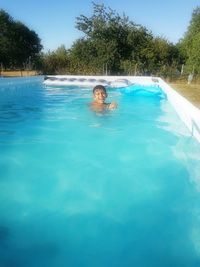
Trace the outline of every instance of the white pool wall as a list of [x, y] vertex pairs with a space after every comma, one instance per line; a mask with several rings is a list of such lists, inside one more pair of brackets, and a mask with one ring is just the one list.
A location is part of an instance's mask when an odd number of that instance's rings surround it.
[[165, 82], [160, 78], [159, 79], [159, 84], [162, 90], [166, 93], [168, 100], [173, 107], [174, 108], [181, 119], [185, 124], [189, 130], [192, 136], [194, 136], [200, 143], [200, 110], [196, 107], [184, 97], [182, 96], [172, 88]]
[[[97, 80], [102, 79], [111, 82], [124, 79], [130, 81], [131, 83], [135, 83], [143, 85], [158, 85], [164, 91], [167, 96], [168, 100], [173, 107], [176, 111], [180, 118], [185, 124], [189, 130], [192, 136], [194, 136], [200, 143], [200, 109], [197, 108], [192, 104], [185, 98], [178, 93], [171, 87], [159, 77], [134, 76], [90, 76], [68, 75], [60, 75], [52, 76], [48, 75], [48, 77], [54, 77], [59, 79], [64, 78], [70, 79], [71, 78], [79, 79], [83, 78], [87, 80], [88, 79], [93, 79]], [[64, 82], [60, 81], [48, 81], [48, 78], [45, 82], [45, 84], [50, 85], [68, 85]], [[97, 81], [89, 84], [94, 86], [100, 83]], [[78, 85], [76, 82], [74, 84]]]

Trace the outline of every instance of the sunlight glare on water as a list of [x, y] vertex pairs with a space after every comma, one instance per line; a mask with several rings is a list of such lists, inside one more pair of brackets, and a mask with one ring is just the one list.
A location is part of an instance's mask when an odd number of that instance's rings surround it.
[[124, 267], [128, 266], [151, 267], [195, 267], [200, 265], [200, 152], [199, 145], [192, 137], [166, 99], [162, 94], [148, 93], [140, 86], [135, 90], [108, 90], [108, 101], [116, 101], [119, 105], [119, 109], [102, 113], [92, 112], [88, 106], [92, 97], [92, 88], [68, 87], [45, 87], [42, 83], [42, 78], [0, 79], [0, 258], [1, 266], [40, 267], [80, 267]]

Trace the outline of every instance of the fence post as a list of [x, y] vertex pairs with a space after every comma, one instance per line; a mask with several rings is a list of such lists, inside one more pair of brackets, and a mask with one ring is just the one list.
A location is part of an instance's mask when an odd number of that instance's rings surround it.
[[188, 76], [188, 84], [192, 84], [191, 83], [193, 79], [194, 74], [192, 73], [191, 72]]
[[135, 65], [134, 76], [136, 76], [137, 72], [137, 62]]
[[184, 68], [184, 64], [182, 64], [181, 71], [181, 75], [183, 75]]

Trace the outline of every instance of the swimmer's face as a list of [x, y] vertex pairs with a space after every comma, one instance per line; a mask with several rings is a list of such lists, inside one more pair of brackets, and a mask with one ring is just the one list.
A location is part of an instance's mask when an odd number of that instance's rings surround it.
[[94, 98], [97, 103], [102, 104], [104, 103], [107, 96], [107, 93], [102, 89], [96, 89], [94, 93]]

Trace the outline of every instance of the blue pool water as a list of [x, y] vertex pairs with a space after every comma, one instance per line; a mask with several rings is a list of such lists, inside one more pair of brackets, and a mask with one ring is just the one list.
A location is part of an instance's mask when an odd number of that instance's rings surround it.
[[41, 78], [0, 79], [0, 266], [7, 267], [129, 267], [200, 267], [200, 152], [199, 145], [191, 136], [166, 99], [156, 87], [149, 93], [145, 93], [147, 88], [135, 87], [130, 90], [109, 90], [109, 101], [116, 101], [120, 105], [117, 110], [96, 114], [87, 107], [91, 99], [91, 88], [44, 87]]

